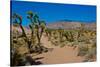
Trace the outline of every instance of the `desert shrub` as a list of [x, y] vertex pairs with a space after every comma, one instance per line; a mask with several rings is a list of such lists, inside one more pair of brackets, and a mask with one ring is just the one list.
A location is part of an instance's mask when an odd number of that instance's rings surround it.
[[12, 57], [11, 66], [19, 66], [32, 65], [38, 65], [43, 63], [39, 61], [36, 61], [43, 58], [43, 57], [36, 58], [32, 58], [32, 56], [26, 54], [22, 55], [21, 55], [17, 53], [15, 53], [13, 59]]
[[57, 39], [59, 37], [55, 36], [54, 35], [54, 39]]
[[67, 38], [65, 39], [70, 42], [73, 42], [74, 41], [74, 37], [72, 36], [74, 36], [72, 31], [64, 31], [64, 33], [62, 35]]
[[39, 46], [40, 45], [36, 45], [34, 46], [33, 46], [30, 52], [31, 53], [35, 53], [40, 54], [44, 52], [48, 52], [49, 48], [47, 48], [41, 45]]
[[96, 58], [96, 43], [95, 42], [91, 44], [86, 44], [88, 45], [84, 44], [81, 44], [79, 47], [78, 57], [79, 56], [84, 56], [85, 57], [84, 62], [90, 61], [94, 61]]
[[88, 52], [88, 46], [85, 45], [85, 47], [83, 44], [79, 46], [79, 49], [78, 56], [85, 56]]
[[86, 56], [85, 55], [85, 60], [83, 61], [92, 61], [96, 60], [96, 43], [94, 43], [90, 48]]
[[67, 45], [63, 43], [59, 46], [62, 47], [66, 46]]
[[55, 40], [51, 41], [52, 44], [56, 46], [57, 46], [61, 43], [58, 42], [60, 41]]

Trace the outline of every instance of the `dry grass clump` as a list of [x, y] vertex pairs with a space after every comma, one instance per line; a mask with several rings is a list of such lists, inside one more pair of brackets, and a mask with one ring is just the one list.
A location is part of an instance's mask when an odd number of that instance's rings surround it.
[[78, 56], [84, 56], [85, 58], [84, 62], [91, 61], [95, 61], [96, 59], [96, 43], [92, 43], [94, 44], [86, 44], [79, 46], [79, 51]]
[[79, 48], [78, 56], [85, 56], [88, 52], [88, 46], [80, 45]]

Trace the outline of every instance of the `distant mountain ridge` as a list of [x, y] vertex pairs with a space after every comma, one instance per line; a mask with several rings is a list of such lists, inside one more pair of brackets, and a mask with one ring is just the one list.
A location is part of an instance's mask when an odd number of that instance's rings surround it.
[[92, 30], [96, 30], [96, 23], [94, 22], [88, 23], [84, 22], [80, 22], [68, 20], [59, 20], [61, 21], [52, 22], [54, 23], [47, 24], [47, 28], [54, 29], [59, 29], [60, 28], [70, 30], [75, 29], [79, 29], [81, 26], [81, 24], [84, 24], [84, 29]]
[[93, 23], [97, 21], [92, 22], [94, 21], [87, 21], [75, 20], [63, 19], [61, 20], [59, 20], [52, 23], [61, 22], [76, 22], [87, 23], [88, 22], [89, 23]]
[[[62, 20], [54, 22], [53, 22], [49, 24], [46, 25], [47, 28], [52, 29], [60, 29], [58, 28], [69, 30], [76, 30], [80, 29], [82, 23], [83, 25], [84, 23], [84, 29], [89, 30], [97, 31], [96, 30], [96, 23], [95, 22], [89, 23], [75, 22], [76, 21], [66, 20]], [[12, 30], [17, 30], [21, 32], [22, 32], [19, 26], [17, 26], [17, 27], [13, 25], [12, 28]], [[31, 32], [28, 26], [23, 26], [23, 27], [27, 33], [30, 32]]]

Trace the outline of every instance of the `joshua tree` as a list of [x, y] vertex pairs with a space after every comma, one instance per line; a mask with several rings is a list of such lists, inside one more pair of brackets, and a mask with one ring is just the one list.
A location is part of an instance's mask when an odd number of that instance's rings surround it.
[[81, 36], [84, 31], [84, 26], [86, 25], [83, 24], [82, 23], [78, 32], [78, 38], [81, 37]]
[[13, 21], [13, 23], [19, 24], [17, 25], [21, 28], [22, 32], [22, 35], [19, 37], [25, 37], [23, 38], [27, 44], [28, 48], [29, 48], [29, 52], [33, 52], [36, 50], [32, 49], [32, 46], [33, 42], [36, 42], [32, 40], [36, 39], [35, 38], [36, 36], [38, 40], [37, 39], [38, 44], [37, 42], [37, 46], [34, 47], [39, 49], [39, 51], [41, 51], [46, 48], [42, 48], [44, 47], [40, 44], [41, 42], [40, 41], [44, 31], [45, 31], [46, 27], [46, 25], [44, 21], [39, 20], [39, 19], [38, 15], [34, 13], [31, 11], [29, 11], [28, 14], [27, 18], [30, 19], [31, 23], [29, 26], [31, 31], [31, 40], [28, 38], [22, 25], [22, 17], [19, 15], [15, 13], [14, 13], [12, 17]]
[[[27, 18], [30, 19], [31, 23], [30, 27], [32, 30], [32, 34], [35, 34], [35, 32], [38, 40], [38, 44], [40, 47], [40, 42], [42, 35], [46, 28], [45, 24], [46, 25], [47, 24], [43, 21], [40, 21], [39, 18], [39, 16], [31, 11], [30, 11], [26, 14], [28, 14]], [[34, 33], [35, 28], [36, 30]]]
[[60, 40], [61, 43], [63, 35], [62, 34], [64, 30], [60, 28], [58, 29]]
[[27, 42], [29, 50], [30, 50], [31, 46], [31, 40], [30, 42], [28, 38], [22, 25], [22, 17], [19, 15], [15, 13], [14, 13], [12, 17], [13, 21], [14, 19], [13, 23], [15, 23], [19, 25], [22, 31], [22, 36], [19, 37], [26, 37], [24, 38], [25, 42]]
[[52, 34], [52, 30], [47, 28], [45, 31], [46, 33], [47, 38], [48, 36], [48, 41], [51, 41]]

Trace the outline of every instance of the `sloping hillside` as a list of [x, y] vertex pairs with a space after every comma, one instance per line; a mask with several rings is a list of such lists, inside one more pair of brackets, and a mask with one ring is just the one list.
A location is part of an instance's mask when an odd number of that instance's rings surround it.
[[47, 24], [47, 26], [48, 28], [53, 29], [59, 29], [60, 28], [69, 30], [78, 29], [80, 28], [82, 24], [84, 25], [84, 29], [92, 30], [96, 30], [96, 23], [92, 22], [93, 23], [85, 23], [79, 22], [67, 21], [58, 21], [53, 23]]

